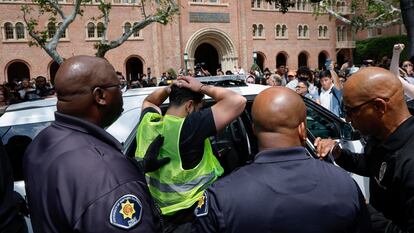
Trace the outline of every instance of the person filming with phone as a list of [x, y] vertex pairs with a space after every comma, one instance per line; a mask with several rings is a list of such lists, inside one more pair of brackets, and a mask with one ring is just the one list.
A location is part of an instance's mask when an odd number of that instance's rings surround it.
[[341, 112], [342, 94], [342, 89], [343, 87], [336, 72], [335, 73], [334, 66], [332, 62], [329, 58], [325, 64], [327, 70], [320, 72], [320, 82], [321, 86], [319, 96], [320, 104], [324, 107], [332, 112], [337, 116], [341, 116]]

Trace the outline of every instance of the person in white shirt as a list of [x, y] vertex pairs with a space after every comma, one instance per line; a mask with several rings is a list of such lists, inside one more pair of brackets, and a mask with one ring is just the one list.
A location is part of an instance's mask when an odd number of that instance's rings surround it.
[[334, 70], [332, 64], [327, 71], [322, 71], [320, 75], [320, 79], [321, 87], [319, 96], [320, 104], [327, 109], [334, 113], [335, 115], [340, 116], [341, 111], [342, 97], [342, 84], [340, 81], [338, 76]]

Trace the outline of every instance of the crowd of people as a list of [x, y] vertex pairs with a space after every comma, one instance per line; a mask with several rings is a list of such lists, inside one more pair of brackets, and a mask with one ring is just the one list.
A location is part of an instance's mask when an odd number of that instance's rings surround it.
[[[23, 163], [24, 177], [31, 220], [34, 232], [308, 232], [414, 232], [414, 160], [411, 155], [414, 150], [414, 117], [409, 113], [406, 100], [414, 97], [413, 68], [411, 61], [399, 62], [399, 55], [405, 46], [396, 44], [388, 69], [376, 67], [371, 60], [358, 69], [348, 62], [339, 68], [329, 60], [322, 71], [315, 72], [304, 66], [293, 72], [280, 65], [274, 72], [251, 70], [245, 82], [274, 86], [256, 95], [251, 108], [251, 117], [259, 151], [252, 162], [223, 177], [223, 170], [209, 139], [236, 119], [246, 108], [246, 98], [229, 89], [203, 84], [193, 76], [174, 77], [167, 73], [161, 81], [165, 87], [156, 89], [144, 99], [136, 137], [135, 159], [125, 157], [122, 152], [122, 145], [104, 129], [113, 123], [123, 112], [122, 87], [144, 87], [142, 83], [129, 83], [105, 59], [88, 56], [74, 56], [64, 61], [56, 74], [55, 87], [51, 88], [43, 77], [36, 79], [36, 86], [32, 87], [29, 82], [22, 82], [18, 93], [21, 99], [32, 99], [57, 93], [57, 109], [54, 122], [35, 138], [26, 151]], [[362, 154], [356, 154], [345, 148], [342, 143], [329, 139], [317, 138], [314, 143], [319, 160], [307, 156], [305, 146], [307, 137], [306, 120], [306, 107], [300, 95], [313, 100], [337, 115], [343, 117], [368, 140]], [[346, 171], [370, 177], [370, 199], [366, 201], [359, 188]], [[17, 220], [7, 219], [12, 225], [0, 226], [11, 232], [25, 232], [21, 216]], [[205, 95], [216, 101], [214, 105], [202, 109]], [[338, 166], [322, 161], [327, 156], [333, 157]], [[168, 97], [170, 101], [168, 108], [163, 112], [160, 107]], [[6, 194], [12, 192], [11, 181], [5, 180], [8, 185]], [[155, 79], [150, 78], [146, 85], [155, 85]], [[235, 67], [234, 73], [241, 74], [244, 70]], [[202, 68], [193, 72], [197, 76], [197, 72], [208, 73]], [[6, 172], [10, 173], [10, 169], [0, 163]], [[387, 59], [383, 59], [382, 65], [388, 65]]]

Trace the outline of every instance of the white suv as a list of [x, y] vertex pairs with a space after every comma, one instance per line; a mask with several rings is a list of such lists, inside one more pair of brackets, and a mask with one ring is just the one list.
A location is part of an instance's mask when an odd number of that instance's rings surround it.
[[[213, 148], [222, 155], [219, 159], [227, 173], [253, 159], [258, 150], [256, 140], [251, 128], [252, 123], [250, 113], [253, 100], [258, 93], [269, 87], [255, 84], [245, 84], [244, 80], [239, 77], [225, 77], [219, 78], [200, 78], [203, 83], [227, 87], [247, 98], [246, 110], [232, 123], [216, 136], [212, 138]], [[25, 147], [37, 134], [54, 120], [54, 113], [56, 109], [56, 97], [21, 103], [9, 106], [0, 118], [0, 133], [1, 139], [6, 148], [18, 148], [17, 152], [8, 150], [15, 173], [15, 190], [25, 197], [24, 181], [22, 179], [22, 172], [21, 163]], [[355, 152], [362, 152], [362, 145], [352, 127], [341, 119], [311, 100], [304, 98], [307, 109], [308, 142], [306, 148], [310, 156], [316, 156], [312, 143], [316, 137], [329, 138], [346, 141], [347, 148]], [[130, 89], [123, 94], [124, 110], [121, 116], [110, 126], [106, 130], [122, 144], [125, 156], [134, 156], [136, 144], [135, 137], [140, 115], [143, 100], [156, 89], [162, 87], [150, 87], [152, 88]], [[351, 174], [359, 185], [366, 198], [369, 198], [368, 183], [368, 178], [364, 178]], [[215, 103], [211, 98], [206, 97], [205, 105], [210, 106]], [[168, 106], [168, 100], [160, 107], [164, 112]]]

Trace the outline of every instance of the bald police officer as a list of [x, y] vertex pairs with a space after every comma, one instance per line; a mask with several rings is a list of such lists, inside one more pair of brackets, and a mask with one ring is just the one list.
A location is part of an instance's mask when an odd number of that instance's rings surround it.
[[367, 212], [363, 196], [357, 185], [345, 171], [331, 164], [314, 159], [306, 154], [304, 146], [306, 138], [306, 107], [300, 96], [290, 89], [283, 87], [272, 87], [262, 92], [255, 98], [252, 109], [254, 131], [257, 137], [260, 151], [256, 156], [254, 162], [215, 182], [204, 194], [195, 210], [196, 220], [193, 232], [316, 232], [369, 232]]
[[[119, 81], [114, 69], [105, 59], [87, 56], [76, 56], [66, 60], [60, 67], [56, 75], [55, 85], [58, 99], [54, 122], [37, 136], [28, 148], [24, 158], [24, 165], [26, 189], [34, 232], [43, 233], [62, 232], [160, 232], [158, 212], [150, 196], [143, 173], [137, 169], [134, 163], [123, 157], [121, 144], [103, 129], [118, 119], [123, 110], [122, 94]], [[162, 140], [158, 140], [152, 146], [151, 153], [157, 155], [158, 151], [154, 150], [162, 144]]]
[[346, 119], [368, 139], [363, 154], [357, 154], [341, 148], [341, 144], [329, 139], [319, 139], [315, 140], [319, 156], [324, 157], [331, 151], [336, 163], [340, 166], [349, 171], [363, 176], [370, 177], [370, 204], [375, 208], [371, 208], [373, 227], [376, 232], [414, 232], [414, 160], [413, 156], [414, 148], [414, 118], [410, 113], [404, 98], [404, 92], [400, 80], [391, 72], [382, 68], [374, 67], [367, 67], [354, 74], [344, 85], [344, 102]]

